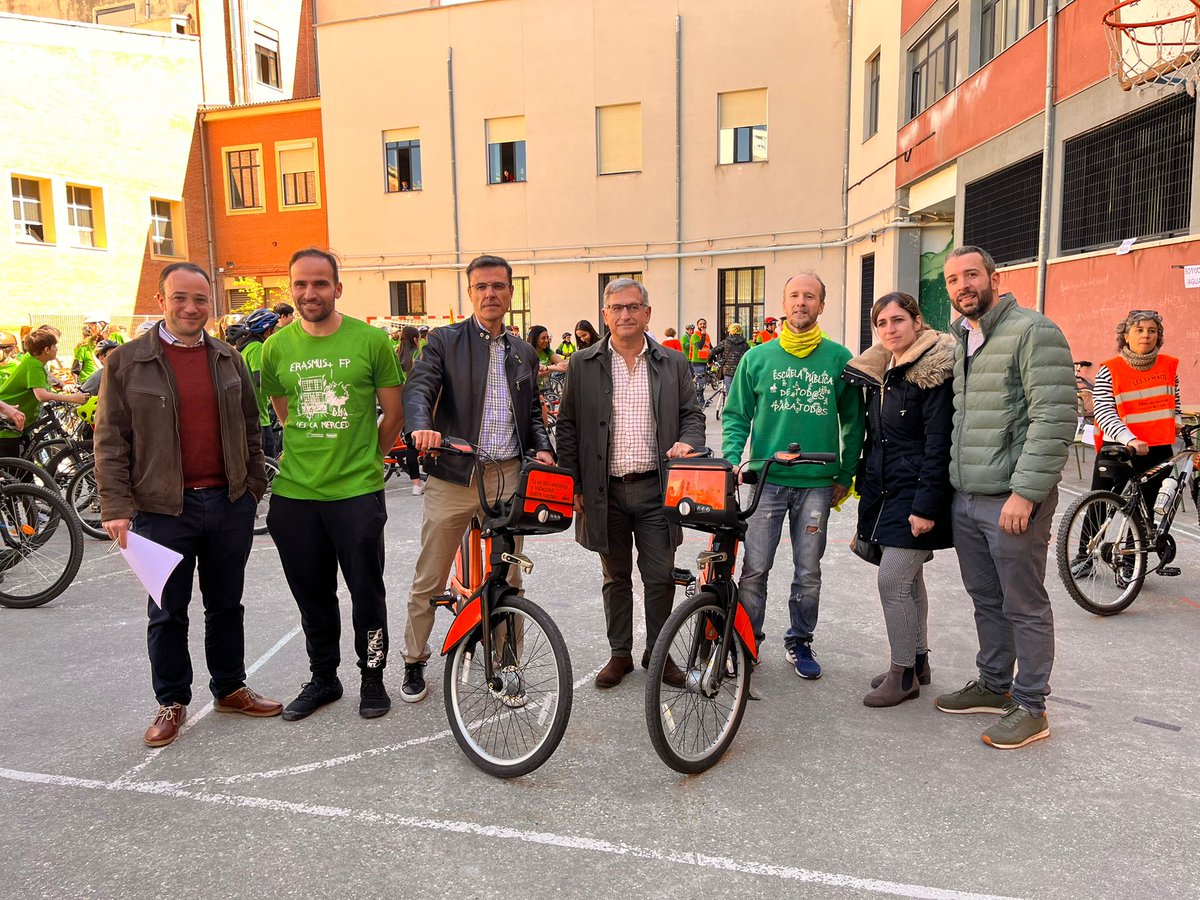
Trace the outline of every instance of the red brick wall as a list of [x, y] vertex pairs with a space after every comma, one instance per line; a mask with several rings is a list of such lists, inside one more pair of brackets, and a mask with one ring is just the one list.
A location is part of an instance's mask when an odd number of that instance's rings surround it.
[[297, 98], [317, 97], [318, 93], [315, 33], [312, 20], [311, 0], [302, 0], [296, 54], [296, 63], [292, 97]]

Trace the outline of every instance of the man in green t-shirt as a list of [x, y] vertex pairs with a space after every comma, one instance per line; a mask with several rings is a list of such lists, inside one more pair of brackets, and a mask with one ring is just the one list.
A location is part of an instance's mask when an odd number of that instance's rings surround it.
[[17, 366], [0, 388], [0, 402], [11, 408], [15, 407], [24, 417], [23, 422], [15, 423], [21, 426], [22, 431], [10, 429], [0, 430], [0, 456], [20, 456], [23, 430], [33, 424], [39, 416], [43, 402], [63, 401], [80, 405], [89, 399], [85, 393], [56, 393], [50, 390], [46, 364], [57, 356], [57, 335], [47, 330], [38, 330], [30, 333], [26, 340], [26, 354], [21, 357]]
[[794, 571], [789, 602], [790, 626], [784, 637], [786, 656], [800, 678], [819, 679], [822, 670], [810, 650], [818, 615], [821, 580], [820, 562], [826, 546], [828, 514], [848, 493], [863, 441], [864, 415], [861, 391], [839, 377], [852, 354], [824, 335], [816, 321], [825, 307], [826, 286], [814, 272], [792, 276], [784, 286], [783, 310], [785, 318], [779, 338], [749, 349], [738, 364], [723, 411], [722, 456], [737, 465], [749, 439], [751, 459], [764, 459], [798, 441], [804, 451], [833, 453], [839, 462], [771, 469], [746, 537], [739, 591], [761, 649], [768, 579], [780, 540], [785, 515], [789, 520]]
[[[263, 346], [261, 382], [284, 429], [280, 470], [274, 479], [267, 523], [300, 613], [306, 638], [312, 676], [283, 714], [284, 720], [299, 720], [343, 695], [337, 672], [340, 661], [340, 620], [336, 574], [341, 567], [351, 598], [355, 648], [361, 673], [360, 716], [372, 718], [384, 715], [391, 707], [382, 679], [388, 651], [383, 532], [386, 517], [382, 455], [392, 447], [403, 423], [400, 378], [395, 354], [385, 332], [336, 311], [335, 305], [342, 292], [336, 257], [313, 247], [295, 253], [290, 260], [291, 298], [301, 318], [272, 335]], [[376, 420], [376, 401], [384, 416]]]

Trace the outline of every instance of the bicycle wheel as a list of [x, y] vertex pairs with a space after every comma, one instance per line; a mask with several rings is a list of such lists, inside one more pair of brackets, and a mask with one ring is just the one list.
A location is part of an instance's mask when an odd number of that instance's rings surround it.
[[255, 513], [255, 522], [253, 530], [254, 535], [266, 535], [268, 531], [266, 518], [269, 509], [273, 480], [279, 469], [278, 461], [270, 457], [265, 457], [264, 461], [267, 477], [267, 484], [265, 492], [259, 501]]
[[[703, 590], [675, 609], [663, 627], [651, 656], [646, 689], [646, 719], [651, 741], [660, 758], [671, 768], [683, 774], [694, 774], [708, 769], [718, 761], [731, 744], [740, 725], [748, 701], [751, 666], [749, 652], [735, 633], [730, 653], [724, 661], [716, 658], [727, 612], [712, 590]], [[684, 673], [684, 687], [674, 687], [661, 681], [668, 655]], [[725, 673], [715, 691], [711, 694], [702, 686], [715, 667], [724, 667]]]
[[95, 460], [90, 460], [73, 476], [67, 488], [65, 499], [77, 518], [84, 533], [96, 539], [107, 540], [109, 535], [103, 529], [99, 494], [96, 483]]
[[75, 474], [82, 469], [85, 464], [93, 459], [92, 453], [68, 444], [64, 446], [52, 455], [45, 465], [46, 470], [59, 487], [60, 491], [65, 491]]
[[445, 703], [450, 726], [458, 744], [475, 765], [491, 775], [504, 778], [526, 775], [541, 766], [553, 753], [565, 732], [571, 709], [573, 691], [570, 662], [565, 642], [549, 614], [525, 598], [511, 596], [491, 613], [495, 679], [492, 685], [485, 682], [483, 662], [475, 659], [482, 633], [480, 627], [456, 646], [446, 660], [444, 679]]
[[30, 460], [18, 457], [0, 457], [0, 482], [7, 483], [15, 482], [32, 484], [55, 492], [59, 491], [57, 485], [46, 470]]
[[83, 553], [83, 537], [81, 527], [64, 499], [56, 493], [27, 484], [14, 484], [0, 488], [0, 605], [16, 608], [29, 608], [41, 605], [59, 596], [69, 585], [78, 571]]
[[1122, 511], [1128, 502], [1114, 492], [1094, 491], [1082, 496], [1068, 507], [1059, 529], [1056, 552], [1060, 577], [1069, 594], [1080, 607], [1096, 615], [1113, 615], [1127, 608], [1138, 595], [1147, 574], [1147, 555], [1150, 548], [1145, 523], [1139, 514], [1130, 515]]

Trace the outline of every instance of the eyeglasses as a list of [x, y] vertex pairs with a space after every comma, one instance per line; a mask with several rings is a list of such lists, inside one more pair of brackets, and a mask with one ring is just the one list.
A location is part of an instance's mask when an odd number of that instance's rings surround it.
[[611, 314], [618, 317], [627, 312], [631, 314], [638, 314], [648, 307], [640, 302], [639, 303], [621, 304], [606, 304], [605, 309]]
[[470, 289], [478, 293], [483, 293], [490, 287], [494, 293], [499, 293], [511, 288], [510, 283], [500, 282], [493, 282], [489, 283], [478, 283], [470, 285]]

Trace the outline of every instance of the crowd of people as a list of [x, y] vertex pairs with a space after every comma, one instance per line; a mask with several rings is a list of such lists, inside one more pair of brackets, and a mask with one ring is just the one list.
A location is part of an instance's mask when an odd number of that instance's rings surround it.
[[[1076, 385], [1068, 344], [1055, 323], [999, 291], [1000, 276], [984, 248], [965, 246], [951, 252], [943, 272], [951, 303], [960, 315], [946, 334], [929, 328], [914, 297], [897, 291], [880, 297], [870, 314], [878, 342], [857, 357], [820, 330], [827, 289], [817, 272], [802, 272], [787, 280], [779, 310], [750, 340], [733, 322], [715, 344], [704, 320], [652, 337], [650, 292], [638, 280], [616, 279], [605, 287], [602, 310], [605, 337], [583, 320], [555, 346], [549, 330], [537, 325], [522, 339], [504, 324], [512, 302], [512, 269], [502, 257], [478, 256], [466, 269], [472, 316], [432, 331], [407, 326], [394, 337], [339, 311], [338, 260], [323, 249], [297, 250], [289, 264], [291, 302], [248, 314], [222, 341], [209, 334], [212, 278], [193, 263], [166, 266], [155, 295], [162, 319], [128, 343], [111, 340], [99, 320], [88, 324], [91, 354], [76, 354], [85, 385], [101, 374], [95, 433], [96, 469], [104, 529], [123, 547], [131, 531], [182, 554], [157, 604], [148, 599], [148, 650], [157, 710], [143, 740], [152, 747], [176, 740], [193, 696], [188, 613], [196, 570], [204, 609], [206, 661], [216, 710], [297, 721], [342, 697], [338, 571], [349, 593], [362, 717], [384, 716], [392, 706], [383, 678], [390, 653], [384, 547], [383, 458], [403, 431], [410, 442], [405, 467], [424, 503], [403, 637], [401, 700], [424, 700], [434, 598], [442, 593], [466, 524], [481, 511], [469, 461], [435, 453], [447, 434], [468, 439], [493, 459], [489, 490], [512, 484], [525, 457], [564, 466], [576, 477], [577, 542], [599, 555], [610, 658], [594, 679], [598, 689], [613, 688], [635, 669], [633, 562], [641, 574], [646, 632], [643, 667], [675, 600], [672, 567], [682, 534], [663, 515], [665, 463], [705, 445], [705, 414], [696, 368], [719, 364], [727, 388], [720, 456], [753, 467], [799, 440], [805, 451], [833, 453], [835, 463], [771, 470], [746, 537], [738, 590], [763, 654], [769, 579], [786, 521], [793, 558], [782, 652], [801, 679], [821, 678], [816, 642], [830, 511], [858, 492], [854, 552], [874, 564], [889, 647], [888, 669], [871, 680], [863, 704], [885, 709], [915, 698], [931, 678], [925, 562], [952, 547], [975, 612], [978, 674], [961, 689], [935, 698], [943, 713], [998, 715], [981, 739], [995, 748], [1019, 748], [1050, 736], [1045, 708], [1054, 658], [1054, 622], [1044, 581], [1056, 489], [1076, 430]], [[1141, 472], [1170, 455], [1179, 411], [1178, 359], [1162, 354], [1163, 318], [1152, 310], [1133, 310], [1117, 328], [1117, 355], [1101, 366], [1094, 390], [1098, 448], [1124, 446]], [[262, 696], [246, 683], [242, 596], [255, 508], [266, 489], [265, 455], [280, 457], [267, 520], [304, 631], [310, 676], [288, 704]], [[58, 335], [49, 327], [31, 330], [0, 388], [0, 409], [14, 429], [0, 434], [0, 453], [15, 452], [40, 403], [53, 398], [83, 403], [88, 394], [51, 392], [44, 365], [57, 351]], [[554, 446], [546, 426], [540, 386], [565, 374]], [[1120, 488], [1119, 475], [1100, 453], [1093, 484]], [[685, 673], [670, 659], [663, 680], [682, 685]], [[10, 335], [0, 335], [5, 356], [15, 356]]]

